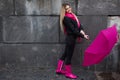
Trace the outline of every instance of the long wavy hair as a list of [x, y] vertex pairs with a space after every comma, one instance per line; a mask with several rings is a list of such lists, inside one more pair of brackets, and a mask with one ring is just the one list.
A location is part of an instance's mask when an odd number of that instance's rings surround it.
[[62, 6], [60, 12], [60, 26], [62, 33], [64, 30], [63, 19], [64, 19], [65, 13], [65, 7], [70, 4], [67, 3], [66, 3], [62, 4]]

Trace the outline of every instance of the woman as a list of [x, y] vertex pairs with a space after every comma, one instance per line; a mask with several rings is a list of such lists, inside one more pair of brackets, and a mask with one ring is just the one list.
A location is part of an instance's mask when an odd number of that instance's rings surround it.
[[[74, 13], [73, 13], [71, 8], [69, 4], [63, 4], [61, 9], [60, 18], [60, 24], [61, 30], [65, 32], [66, 36], [66, 44], [64, 53], [60, 59], [59, 59], [56, 71], [57, 74], [63, 74], [68, 78], [76, 79], [77, 77], [76, 75], [72, 74], [71, 65], [71, 61], [73, 54], [75, 45], [76, 39], [80, 37], [82, 38], [89, 39], [88, 37], [83, 30], [83, 29], [78, 19]], [[62, 69], [63, 65], [64, 61], [65, 63], [65, 70]]]

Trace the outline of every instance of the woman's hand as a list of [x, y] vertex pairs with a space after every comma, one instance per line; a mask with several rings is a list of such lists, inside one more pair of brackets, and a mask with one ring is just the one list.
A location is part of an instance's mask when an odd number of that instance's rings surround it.
[[84, 35], [84, 38], [88, 40], [89, 40], [89, 36], [88, 35]]
[[89, 40], [89, 36], [85, 34], [86, 33], [82, 30], [81, 29], [80, 33], [83, 34], [85, 39]]

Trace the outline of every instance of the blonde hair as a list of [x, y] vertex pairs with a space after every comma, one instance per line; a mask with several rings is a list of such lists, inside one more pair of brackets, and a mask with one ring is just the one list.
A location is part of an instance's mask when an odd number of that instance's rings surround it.
[[65, 12], [65, 7], [70, 4], [65, 3], [63, 4], [62, 5], [60, 12], [60, 25], [61, 31], [64, 31], [63, 18], [64, 20]]

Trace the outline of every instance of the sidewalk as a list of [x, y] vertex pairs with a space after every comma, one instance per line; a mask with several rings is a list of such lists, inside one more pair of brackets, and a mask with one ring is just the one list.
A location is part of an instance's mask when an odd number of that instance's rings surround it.
[[62, 75], [57, 75], [56, 76], [55, 71], [54, 69], [50, 69], [38, 68], [32, 67], [30, 68], [19, 68], [13, 69], [15, 68], [8, 68], [10, 69], [6, 68], [1, 68], [0, 71], [0, 80], [120, 80], [120, 74], [115, 74], [114, 72], [113, 76], [114, 74], [114, 78], [110, 73], [105, 74], [105, 73], [96, 72], [81, 70], [77, 70], [73, 71], [75, 75], [76, 73], [79, 77], [76, 79], [69, 79]]

